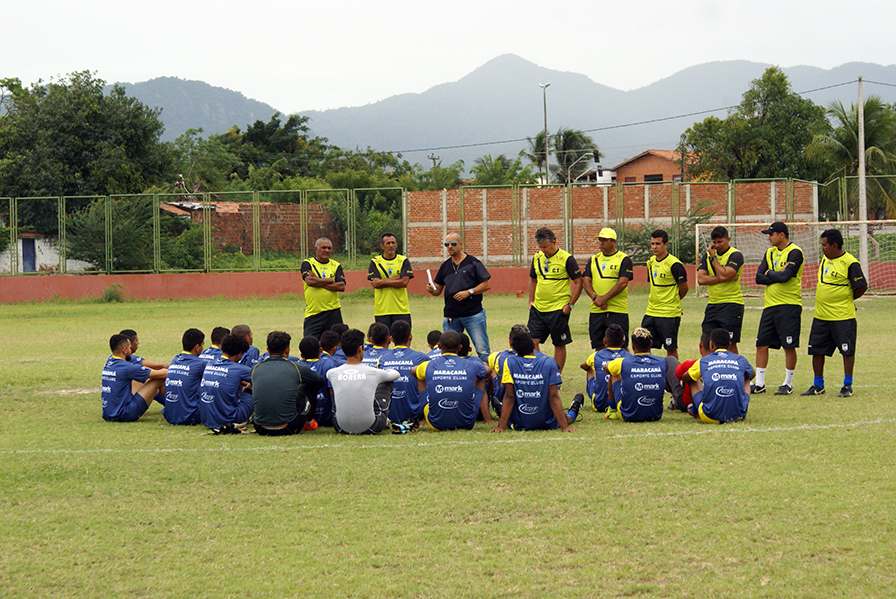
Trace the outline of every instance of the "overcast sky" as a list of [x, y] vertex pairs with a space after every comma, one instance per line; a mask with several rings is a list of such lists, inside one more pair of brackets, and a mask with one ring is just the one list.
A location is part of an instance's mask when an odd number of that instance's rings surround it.
[[165, 0], [148, 3], [83, 0], [76, 2], [36, 0], [5, 4], [0, 77], [18, 77], [25, 84], [87, 69], [108, 82], [140, 82], [164, 75], [196, 80], [238, 91], [287, 113], [368, 104], [396, 94], [421, 92], [437, 84], [455, 81], [500, 54], [512, 53], [546, 68], [585, 74], [594, 81], [621, 90], [637, 89], [693, 65], [714, 61], [740, 59], [783, 66], [808, 65], [829, 68], [853, 61], [896, 64], [896, 42], [893, 38], [896, 4], [891, 0], [860, 0], [853, 2], [770, 0], [739, 1], [687, 0], [665, 3], [637, 0], [607, 4], [580, 0], [496, 2], [461, 0], [450, 2], [344, 0], [340, 2], [260, 0], [254, 2]]

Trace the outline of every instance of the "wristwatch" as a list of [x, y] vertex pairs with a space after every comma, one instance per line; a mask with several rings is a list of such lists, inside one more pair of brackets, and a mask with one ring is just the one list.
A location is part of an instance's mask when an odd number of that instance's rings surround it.
[[472, 297], [474, 294], [474, 290], [475, 289], [472, 288], [468, 289], [468, 291]]

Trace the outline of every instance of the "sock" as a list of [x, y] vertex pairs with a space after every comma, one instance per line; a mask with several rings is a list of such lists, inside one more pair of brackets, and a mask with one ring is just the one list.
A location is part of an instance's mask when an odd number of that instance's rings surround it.
[[571, 419], [572, 417], [573, 422], [575, 421], [578, 415], [578, 411], [576, 410], [571, 409], [566, 413]]
[[766, 368], [756, 368], [756, 380], [755, 384], [760, 387], [765, 385]]
[[815, 376], [814, 379], [814, 383], [813, 383], [816, 387], [824, 389], [823, 388], [825, 387], [824, 378], [823, 376]]
[[785, 369], [786, 377], [785, 375], [785, 380], [783, 384], [792, 387], [793, 383], [793, 379], [795, 374], [795, 370], [791, 370]]
[[844, 378], [844, 386], [851, 386], [853, 382], [853, 375], [845, 375]]

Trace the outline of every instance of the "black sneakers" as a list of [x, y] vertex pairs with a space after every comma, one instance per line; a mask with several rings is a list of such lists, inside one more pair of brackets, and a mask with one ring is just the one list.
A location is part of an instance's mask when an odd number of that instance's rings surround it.
[[791, 386], [784, 384], [782, 384], [775, 393], [774, 395], [791, 395], [793, 391]]
[[574, 397], [567, 412], [572, 411], [576, 412], [576, 420], [579, 420], [581, 416], [581, 410], [583, 406], [584, 402], [584, 395], [581, 393], [577, 393]]
[[838, 397], [849, 397], [853, 396], [853, 390], [851, 385], [844, 385], [838, 394]]
[[825, 394], [825, 387], [819, 387], [814, 384], [804, 392], [799, 395], [804, 396], [815, 396]]
[[761, 385], [751, 384], [751, 394], [762, 394], [766, 393], [766, 387], [765, 385]]

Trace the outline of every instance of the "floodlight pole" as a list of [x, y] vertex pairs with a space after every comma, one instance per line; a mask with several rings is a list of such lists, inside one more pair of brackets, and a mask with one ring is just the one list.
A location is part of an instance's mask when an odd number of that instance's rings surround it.
[[545, 84], [539, 84], [543, 91], [544, 119], [544, 138], [545, 160], [545, 185], [549, 184], [550, 175], [549, 166], [549, 156], [548, 133], [547, 120], [546, 97], [546, 89], [552, 84], [547, 83]]
[[[864, 115], [863, 84], [863, 78], [859, 75], [858, 82], [858, 150], [859, 206], [859, 221], [867, 221], [867, 194], [866, 181]], [[862, 223], [859, 228], [860, 254], [859, 260], [863, 271], [867, 278], [869, 285], [871, 282], [868, 260], [868, 223]]]

